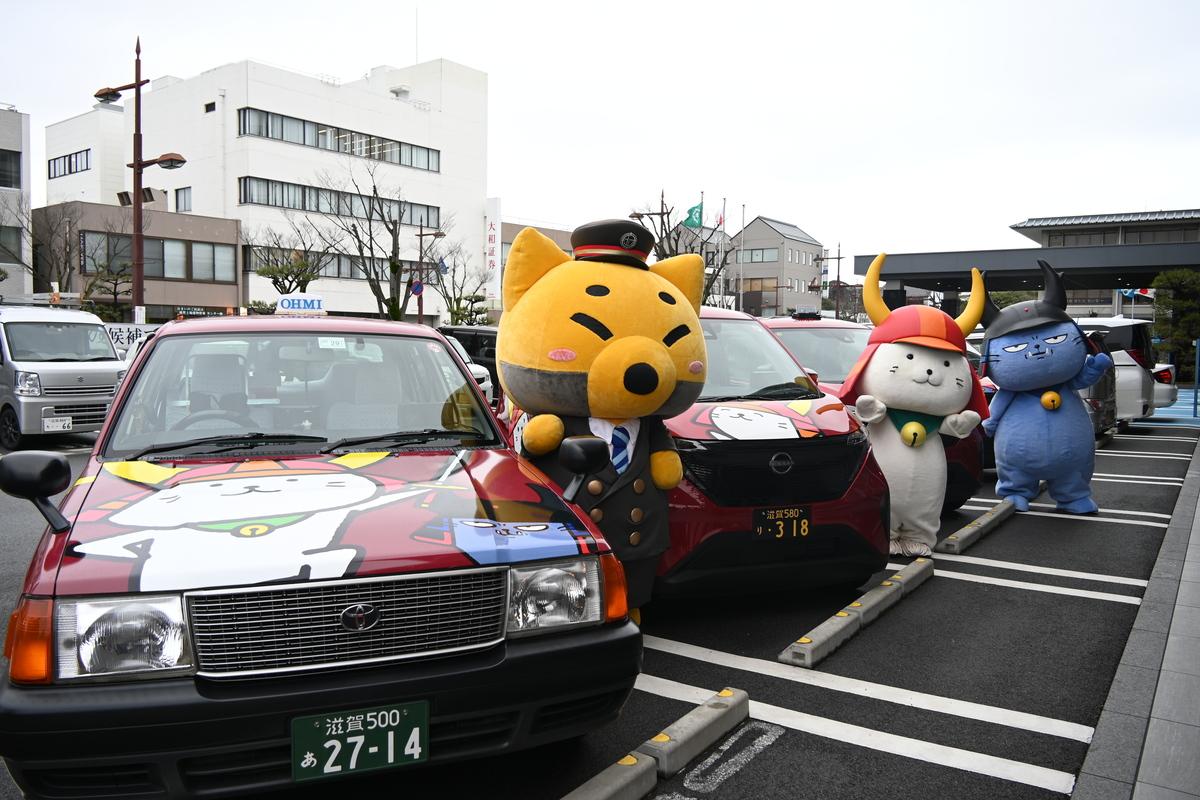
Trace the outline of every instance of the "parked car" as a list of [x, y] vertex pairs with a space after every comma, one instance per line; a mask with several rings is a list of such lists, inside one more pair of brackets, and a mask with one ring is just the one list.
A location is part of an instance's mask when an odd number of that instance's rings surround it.
[[[799, 363], [816, 375], [824, 391], [840, 396], [842, 384], [867, 345], [871, 327], [858, 323], [822, 317], [816, 314], [798, 314], [794, 316], [764, 319], [763, 323], [779, 338]], [[943, 437], [947, 461], [947, 489], [943, 511], [953, 511], [975, 495], [981, 484], [985, 460], [983, 450], [988, 443], [978, 428], [965, 438]]]
[[1153, 415], [1155, 408], [1155, 381], [1152, 372], [1156, 362], [1151, 337], [1151, 322], [1112, 316], [1112, 318], [1083, 318], [1076, 321], [1086, 333], [1103, 332], [1105, 344], [1113, 358], [1116, 378], [1117, 414], [1117, 428], [1124, 430], [1134, 420]]
[[118, 356], [100, 318], [93, 314], [75, 310], [23, 307], [3, 307], [0, 311], [0, 446], [11, 451], [30, 444], [29, 437], [49, 433], [98, 431], [105, 419], [117, 385], [125, 373], [126, 365]]
[[1153, 403], [1155, 408], [1164, 408], [1175, 404], [1178, 400], [1179, 389], [1176, 382], [1177, 374], [1176, 366], [1172, 364], [1157, 363], [1153, 372], [1154, 383], [1153, 390]]
[[[631, 691], [641, 663], [641, 635], [627, 617], [623, 571], [591, 520], [524, 465], [503, 438], [483, 396], [441, 335], [425, 326], [339, 317], [256, 316], [168, 322], [141, 350], [78, 480], [61, 454], [25, 451], [0, 458], [0, 490], [34, 500], [49, 523], [26, 576], [6, 639], [7, 674], [0, 686], [0, 754], [27, 798], [253, 795], [299, 782], [506, 752], [581, 735], [614, 718]], [[590, 470], [607, 460], [607, 450], [582, 446], [570, 455]], [[71, 487], [58, 510], [45, 499]]]
[[709, 357], [704, 393], [687, 412], [666, 421], [684, 463], [684, 480], [670, 496], [671, 546], [659, 562], [659, 593], [715, 589], [731, 585], [805, 587], [838, 584], [858, 585], [884, 566], [888, 556], [889, 500], [886, 481], [871, 454], [866, 434], [837, 398], [824, 392], [758, 320], [740, 312], [703, 307], [700, 315]]
[[490, 405], [494, 396], [494, 384], [489, 371], [481, 365], [474, 362], [472, 358], [460, 341], [452, 336], [447, 336], [446, 339], [466, 365], [472, 376], [480, 386]]
[[498, 332], [498, 328], [494, 326], [442, 326], [437, 329], [446, 337], [451, 337], [461, 343], [474, 362], [486, 368], [490, 373], [493, 386], [498, 387], [500, 383], [496, 363], [496, 343]]

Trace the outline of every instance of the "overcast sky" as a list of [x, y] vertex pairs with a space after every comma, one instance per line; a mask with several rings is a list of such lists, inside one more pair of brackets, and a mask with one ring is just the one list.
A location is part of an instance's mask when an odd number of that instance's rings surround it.
[[[706, 221], [712, 222], [726, 197], [728, 231], [759, 214], [795, 223], [831, 249], [842, 243], [844, 255], [1024, 246], [1032, 244], [1007, 227], [1030, 216], [1200, 208], [1200, 3], [1189, 0], [1136, 2], [755, 2], [422, 2], [356, 3], [257, 0], [176, 2], [8, 2], [0, 56], [0, 99], [31, 115], [35, 205], [45, 196], [44, 126], [88, 109], [96, 86], [131, 80], [133, 38], [140, 32], [147, 76], [188, 76], [241, 58], [353, 80], [374, 66], [444, 57], [489, 73], [489, 195], [501, 196], [504, 217], [567, 227], [656, 204], [660, 188], [680, 211], [705, 197]], [[419, 52], [414, 41], [414, 16], [419, 16]]]

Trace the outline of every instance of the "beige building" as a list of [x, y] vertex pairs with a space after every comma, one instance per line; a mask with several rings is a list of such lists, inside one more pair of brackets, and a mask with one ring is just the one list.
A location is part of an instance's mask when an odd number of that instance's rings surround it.
[[[166, 205], [160, 197], [144, 211], [144, 268], [147, 323], [166, 322], [178, 315], [199, 316], [234, 314], [243, 303], [240, 221], [152, 209]], [[64, 300], [74, 304], [75, 296], [102, 305], [113, 305], [113, 281], [105, 280], [107, 273], [132, 273], [131, 215], [129, 209], [107, 204], [73, 201], [37, 209], [34, 213], [34, 240], [35, 292], [47, 292], [56, 281]], [[116, 281], [117, 300], [128, 307], [131, 283]]]

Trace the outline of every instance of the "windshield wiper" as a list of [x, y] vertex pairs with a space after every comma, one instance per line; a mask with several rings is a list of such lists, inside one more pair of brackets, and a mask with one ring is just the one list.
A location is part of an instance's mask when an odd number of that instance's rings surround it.
[[315, 442], [325, 443], [329, 440], [320, 436], [277, 433], [249, 432], [251, 433], [230, 434], [211, 436], [149, 446], [129, 456], [124, 460], [137, 460], [147, 455], [209, 444], [237, 444], [236, 448], [223, 448], [214, 452], [224, 452], [230, 449], [238, 449], [276, 443]]
[[411, 431], [399, 431], [355, 437], [349, 437], [337, 440], [320, 451], [324, 453], [353, 446], [378, 442], [396, 445], [405, 444], [421, 443], [432, 440], [453, 438], [478, 440], [491, 438], [488, 434], [473, 428], [455, 430], [431, 428]]
[[767, 386], [745, 395], [742, 399], [813, 399], [820, 396], [819, 393], [815, 393], [803, 385], [792, 382], [786, 382]]

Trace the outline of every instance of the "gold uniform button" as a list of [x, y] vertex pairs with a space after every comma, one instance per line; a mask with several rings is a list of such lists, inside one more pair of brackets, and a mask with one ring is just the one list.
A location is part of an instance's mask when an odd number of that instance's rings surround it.
[[636, 524], [641, 522], [644, 517], [644, 511], [640, 508], [633, 508], [630, 512], [630, 521]]
[[642, 494], [645, 490], [646, 485], [644, 479], [638, 478], [633, 483], [633, 488], [634, 492], [638, 494]]
[[602, 521], [604, 515], [602, 509], [598, 508], [593, 508], [589, 513], [590, 518], [595, 522], [598, 523]]
[[594, 479], [588, 482], [587, 487], [588, 492], [593, 495], [596, 496], [601, 494], [603, 490], [603, 485], [601, 481]]
[[635, 531], [630, 534], [629, 538], [629, 542], [631, 546], [635, 546], [639, 545], [642, 537], [641, 533], [639, 531]]

